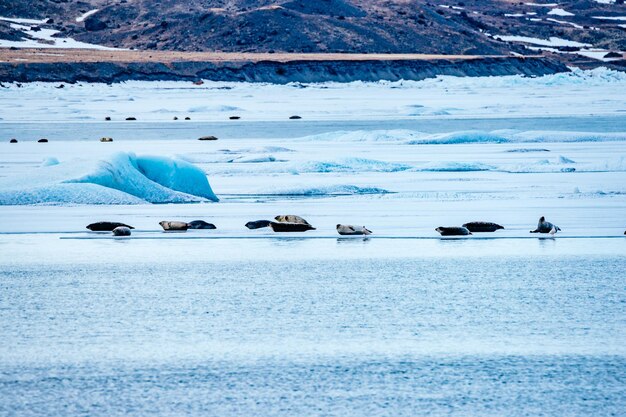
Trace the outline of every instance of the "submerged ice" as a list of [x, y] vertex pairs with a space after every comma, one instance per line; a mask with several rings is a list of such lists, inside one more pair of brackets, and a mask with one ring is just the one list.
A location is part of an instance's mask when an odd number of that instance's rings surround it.
[[52, 164], [45, 164], [27, 174], [2, 178], [0, 182], [0, 205], [55, 204], [131, 204], [154, 203], [182, 203], [212, 201], [218, 201], [203, 171], [191, 163], [178, 159], [155, 156], [137, 156], [133, 153], [124, 153], [120, 152], [101, 160], [75, 160]]

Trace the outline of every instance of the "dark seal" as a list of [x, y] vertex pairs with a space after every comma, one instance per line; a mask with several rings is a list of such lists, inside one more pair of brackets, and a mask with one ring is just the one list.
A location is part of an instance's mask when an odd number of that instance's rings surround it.
[[462, 225], [463, 227], [467, 228], [470, 232], [475, 233], [494, 232], [500, 229], [504, 229], [504, 227], [498, 224], [490, 222], [470, 222]]
[[125, 227], [129, 229], [134, 229], [134, 227], [128, 225], [123, 223], [115, 222], [109, 222], [103, 221], [105, 222], [98, 222], [87, 225], [86, 228], [92, 231], [113, 231], [115, 228], [120, 227]]
[[266, 220], [259, 220], [255, 221], [250, 221], [245, 224], [247, 228], [252, 230], [262, 228], [269, 227], [271, 222], [272, 221]]
[[435, 230], [441, 234], [443, 236], [460, 236], [471, 235], [472, 233], [465, 227], [439, 227], [435, 229]]
[[189, 229], [216, 229], [215, 225], [202, 220], [195, 220], [187, 223]]
[[280, 222], [270, 222], [270, 226], [274, 232], [302, 232], [310, 230], [315, 230], [315, 228], [309, 224], [296, 223]]

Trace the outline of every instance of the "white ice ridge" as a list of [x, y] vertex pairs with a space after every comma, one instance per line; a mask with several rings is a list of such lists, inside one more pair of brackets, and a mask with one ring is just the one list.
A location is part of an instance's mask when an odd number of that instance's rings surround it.
[[316, 142], [321, 141], [350, 142], [385, 142], [412, 145], [447, 144], [496, 143], [539, 143], [543, 142], [560, 143], [591, 142], [609, 142], [626, 141], [626, 132], [599, 133], [595, 132], [545, 131], [521, 131], [509, 129], [489, 131], [473, 130], [431, 134], [412, 130], [337, 131], [303, 137], [299, 140]]
[[205, 173], [193, 164], [182, 160], [156, 156], [137, 156], [132, 153], [117, 153], [104, 160], [76, 160], [53, 164], [47, 164], [25, 175], [0, 178], [0, 205], [59, 204], [127, 204], [163, 203], [181, 203], [219, 201], [210, 186]]

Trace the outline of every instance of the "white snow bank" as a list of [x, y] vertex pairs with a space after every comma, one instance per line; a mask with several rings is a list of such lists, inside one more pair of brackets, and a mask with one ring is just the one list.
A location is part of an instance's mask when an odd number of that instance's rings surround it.
[[596, 19], [605, 20], [609, 20], [626, 21], [626, 16], [592, 16], [592, 18]]
[[[13, 41], [0, 39], [0, 47], [33, 48], [60, 48], [83, 49], [116, 50], [116, 48], [112, 48], [99, 45], [85, 43], [77, 41], [71, 38], [63, 38], [54, 36], [61, 32], [60, 31], [40, 26], [46, 24], [46, 20], [40, 20], [13, 18], [0, 17], [0, 20], [11, 22], [10, 26], [14, 29], [20, 31], [24, 34], [25, 40]], [[39, 25], [38, 29], [25, 25]]]
[[531, 44], [536, 45], [557, 47], [561, 46], [580, 47], [590, 47], [594, 45], [563, 39], [556, 37], [551, 37], [548, 39], [543, 39], [523, 36], [511, 35], [494, 35], [493, 38], [508, 42], [518, 42]]
[[105, 160], [91, 161], [70, 161], [53, 165], [44, 166], [25, 175], [17, 177], [8, 177], [0, 179], [0, 205], [45, 204], [73, 203], [78, 204], [122, 204], [157, 203], [181, 203], [210, 201], [218, 201], [209, 184], [204, 172], [195, 166], [182, 160], [151, 156], [138, 157], [132, 153], [118, 153]]
[[566, 17], [567, 16], [575, 16], [575, 14], [567, 11], [561, 8], [555, 8], [546, 13], [549, 15], [554, 15]]
[[87, 18], [92, 15], [98, 12], [100, 10], [98, 9], [95, 9], [88, 11], [76, 18], [76, 22], [82, 22]]

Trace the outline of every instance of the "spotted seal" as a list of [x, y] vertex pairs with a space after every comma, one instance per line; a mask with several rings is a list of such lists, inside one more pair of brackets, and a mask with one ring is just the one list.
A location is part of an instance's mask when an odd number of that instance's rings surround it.
[[159, 223], [164, 230], [167, 231], [186, 231], [188, 228], [188, 223], [179, 221], [161, 221]]
[[360, 227], [349, 225], [337, 224], [336, 227], [337, 232], [341, 235], [368, 235], [373, 233], [364, 226], [360, 226]]
[[275, 217], [276, 222], [291, 223], [295, 223], [299, 224], [310, 225], [310, 223], [301, 217], [296, 215], [279, 215]]
[[127, 227], [123, 226], [120, 226], [113, 229], [112, 232], [114, 236], [130, 236], [131, 234], [131, 229]]
[[534, 230], [530, 231], [530, 233], [549, 233], [554, 234], [558, 231], [562, 230], [557, 226], [551, 223], [546, 221], [544, 216], [542, 216], [539, 220], [537, 228]]

